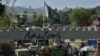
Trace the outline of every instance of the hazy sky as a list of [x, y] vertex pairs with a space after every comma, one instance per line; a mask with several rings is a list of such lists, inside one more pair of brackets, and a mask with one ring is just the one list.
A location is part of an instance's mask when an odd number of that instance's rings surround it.
[[[47, 4], [53, 8], [63, 9], [65, 7], [73, 8], [78, 7], [86, 7], [84, 8], [91, 7], [89, 8], [94, 7], [100, 5], [100, 0], [45, 0]], [[17, 0], [16, 4], [14, 5], [17, 6], [22, 6], [27, 7], [32, 6], [32, 8], [34, 8], [43, 7], [44, 3], [44, 0]], [[10, 5], [11, 5], [11, 4], [10, 3]]]

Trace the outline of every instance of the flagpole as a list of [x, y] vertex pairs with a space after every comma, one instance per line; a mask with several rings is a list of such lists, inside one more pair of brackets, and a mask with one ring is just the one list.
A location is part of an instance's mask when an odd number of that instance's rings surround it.
[[[44, 18], [45, 14], [45, 13], [43, 13], [43, 24], [42, 28], [44, 28], [44, 24], [45, 16]], [[44, 12], [45, 12], [45, 3], [44, 5]], [[44, 4], [45, 2], [45, 0], [44, 0]]]

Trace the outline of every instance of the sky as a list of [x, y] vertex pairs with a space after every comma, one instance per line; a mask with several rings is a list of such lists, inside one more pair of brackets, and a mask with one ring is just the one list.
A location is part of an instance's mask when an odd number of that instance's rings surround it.
[[[53, 8], [62, 9], [66, 7], [71, 8], [82, 7], [89, 8], [87, 7], [91, 8], [96, 6], [100, 6], [100, 0], [45, 0], [46, 3]], [[17, 0], [15, 4], [15, 6], [20, 6], [29, 8], [29, 6], [32, 6], [32, 8], [37, 8], [45, 6], [44, 5], [44, 0]], [[13, 3], [10, 3], [10, 7], [11, 5]], [[11, 0], [11, 1], [12, 1], [13, 0]]]

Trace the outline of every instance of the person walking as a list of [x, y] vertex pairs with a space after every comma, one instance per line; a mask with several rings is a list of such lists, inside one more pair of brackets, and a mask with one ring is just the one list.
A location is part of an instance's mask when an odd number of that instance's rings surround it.
[[74, 56], [79, 56], [79, 52], [78, 48], [74, 48], [74, 52], [73, 50], [74, 54]]
[[73, 56], [72, 51], [72, 50], [73, 49], [69, 48], [64, 52], [66, 53], [65, 56]]

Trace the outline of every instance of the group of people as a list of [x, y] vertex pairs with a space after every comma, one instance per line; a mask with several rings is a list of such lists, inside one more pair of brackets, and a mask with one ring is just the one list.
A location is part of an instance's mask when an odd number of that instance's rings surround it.
[[[60, 50], [64, 50], [61, 52], [63, 53], [62, 56], [89, 56], [90, 55], [88, 51], [81, 51], [79, 50], [87, 45], [83, 43], [80, 44], [82, 45], [78, 48], [71, 46], [68, 42], [67, 45], [66, 43], [64, 47], [64, 45], [59, 45], [55, 46], [51, 45], [54, 47], [50, 48], [52, 47], [49, 48], [49, 46], [45, 46], [44, 48], [42, 47], [39, 48], [38, 46], [38, 50], [34, 51], [30, 51], [30, 55], [36, 56], [37, 53], [38, 55], [39, 56], [52, 56], [51, 53], [52, 55], [53, 51], [58, 50], [59, 51]], [[59, 55], [60, 54], [62, 53], [56, 53], [55, 51], [55, 53]], [[18, 43], [21, 43], [21, 41], [18, 41]], [[55, 54], [54, 56], [56, 56]], [[32, 48], [32, 50], [33, 50], [33, 49]]]
[[[62, 47], [60, 46], [60, 47], [56, 47], [56, 48], [50, 48], [46, 46], [44, 48], [42, 47], [40, 49], [37, 50], [39, 51], [39, 56], [57, 56], [62, 54], [62, 56], [88, 56], [88, 51], [82, 51], [82, 52], [80, 52], [80, 49], [74, 47], [74, 48], [70, 45], [68, 43], [66, 47], [64, 47], [62, 46]], [[53, 52], [56, 50], [58, 51], [62, 49], [63, 50], [62, 53], [57, 53], [55, 52], [56, 54], [52, 55]], [[80, 46], [80, 48], [85, 47], [82, 45]], [[56, 55], [57, 54], [57, 55]]]

